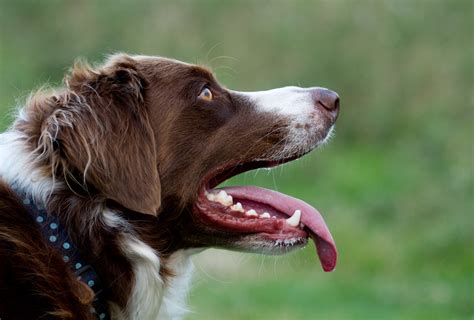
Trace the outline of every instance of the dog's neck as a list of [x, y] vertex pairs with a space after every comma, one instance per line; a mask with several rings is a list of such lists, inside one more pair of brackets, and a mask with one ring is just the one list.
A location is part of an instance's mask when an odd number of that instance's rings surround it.
[[58, 220], [55, 215], [48, 214], [44, 207], [38, 206], [33, 198], [17, 187], [15, 183], [10, 185], [11, 188], [22, 202], [30, 215], [37, 224], [46, 243], [62, 255], [62, 260], [69, 265], [76, 278], [81, 281], [94, 292], [93, 308], [91, 308], [91, 312], [99, 319], [104, 320], [110, 319], [107, 302], [104, 298], [104, 289], [101, 281], [95, 269], [82, 258], [68, 234], [66, 230]]
[[79, 251], [86, 252], [84, 258], [95, 267], [102, 278], [104, 286], [109, 286], [112, 317], [119, 319], [180, 319], [186, 312], [185, 301], [190, 282], [192, 266], [190, 257], [194, 250], [180, 250], [162, 253], [163, 249], [171, 245], [160, 234], [165, 234], [155, 218], [144, 223], [138, 219], [130, 219], [122, 212], [108, 208], [104, 200], [98, 197], [86, 199], [70, 191], [67, 184], [58, 178], [53, 179], [51, 171], [37, 162], [34, 153], [26, 139], [19, 131], [8, 131], [0, 135], [0, 178], [9, 184], [14, 183], [39, 205], [46, 208], [53, 214], [60, 212], [57, 219], [67, 226], [72, 241], [86, 247]]

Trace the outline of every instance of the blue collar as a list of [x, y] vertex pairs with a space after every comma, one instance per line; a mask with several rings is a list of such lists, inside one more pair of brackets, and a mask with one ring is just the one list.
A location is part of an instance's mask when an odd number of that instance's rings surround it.
[[56, 217], [48, 214], [42, 206], [35, 203], [34, 199], [29, 195], [20, 189], [14, 184], [12, 187], [20, 198], [31, 216], [37, 223], [43, 236], [50, 245], [58, 250], [62, 256], [64, 261], [68, 263], [78, 279], [90, 287], [94, 291], [95, 295], [91, 312], [96, 315], [96, 318], [102, 320], [110, 320], [106, 301], [103, 298], [103, 288], [97, 273], [92, 266], [86, 263], [80, 256], [78, 252], [68, 235], [66, 229], [62, 227]]

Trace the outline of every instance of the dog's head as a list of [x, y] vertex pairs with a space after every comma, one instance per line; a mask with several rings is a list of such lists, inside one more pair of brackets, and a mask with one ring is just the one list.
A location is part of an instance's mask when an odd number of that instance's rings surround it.
[[207, 69], [165, 58], [129, 55], [114, 55], [102, 67], [94, 68], [83, 65], [76, 66], [68, 77], [66, 90], [47, 99], [51, 106], [42, 124], [39, 139], [43, 154], [48, 154], [56, 175], [60, 175], [72, 186], [80, 185], [90, 193], [98, 194], [117, 205], [144, 214], [156, 216], [164, 224], [173, 224], [182, 247], [219, 247], [276, 254], [305, 245], [309, 235], [315, 240], [324, 270], [333, 270], [336, 260], [336, 251], [334, 242], [320, 214], [313, 208], [302, 201], [274, 191], [249, 186], [214, 189], [223, 181], [242, 172], [258, 168], [269, 168], [299, 158], [327, 140], [331, 133], [339, 111], [339, 99], [336, 93], [322, 88], [287, 87], [266, 91], [246, 93], [229, 90], [221, 86]]

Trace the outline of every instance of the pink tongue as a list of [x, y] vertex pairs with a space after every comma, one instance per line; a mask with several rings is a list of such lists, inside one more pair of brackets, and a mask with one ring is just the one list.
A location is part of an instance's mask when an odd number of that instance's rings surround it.
[[314, 208], [303, 201], [275, 191], [253, 186], [237, 186], [235, 187], [228, 187], [222, 188], [229, 194], [238, 199], [246, 199], [260, 203], [266, 204], [274, 208], [287, 215], [291, 216], [295, 210], [301, 210], [302, 214], [300, 221], [311, 231], [310, 234], [316, 245], [317, 251], [323, 270], [327, 272], [332, 271], [335, 267], [337, 259], [337, 252], [334, 240], [321, 214]]

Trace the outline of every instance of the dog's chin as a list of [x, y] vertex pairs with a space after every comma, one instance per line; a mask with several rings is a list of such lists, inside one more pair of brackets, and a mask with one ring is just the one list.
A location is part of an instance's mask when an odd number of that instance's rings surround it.
[[308, 235], [304, 236], [291, 236], [281, 235], [277, 237], [264, 233], [242, 234], [227, 232], [208, 227], [204, 225], [200, 225], [193, 231], [196, 231], [192, 237], [185, 236], [186, 240], [190, 247], [207, 248], [217, 248], [241, 252], [254, 253], [269, 255], [282, 255], [306, 246], [308, 242]]
[[296, 249], [302, 248], [308, 244], [308, 237], [297, 237], [291, 236], [287, 237], [283, 235], [278, 238], [270, 237], [266, 234], [255, 234], [244, 236], [240, 240], [227, 247], [228, 249], [232, 250], [270, 255], [280, 255], [288, 253]]

